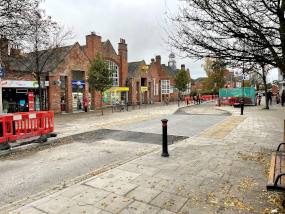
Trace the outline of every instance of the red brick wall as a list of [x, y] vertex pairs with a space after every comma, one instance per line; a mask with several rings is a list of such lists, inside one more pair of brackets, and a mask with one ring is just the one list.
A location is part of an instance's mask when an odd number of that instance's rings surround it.
[[[52, 93], [57, 93], [58, 90], [58, 95], [52, 95], [59, 99], [55, 101], [55, 98], [51, 100], [50, 109], [55, 111], [57, 113], [61, 112], [61, 106], [60, 101], [61, 103], [60, 90], [60, 86], [58, 86], [54, 85], [54, 81], [61, 78], [59, 77], [62, 76], [66, 76], [65, 91], [66, 89], [66, 100], [65, 111], [68, 112], [72, 112], [72, 83], [71, 85], [72, 77], [72, 70], [79, 70], [83, 71], [83, 78], [84, 76], [87, 80], [87, 73], [90, 62], [86, 55], [85, 54], [80, 47], [78, 43], [76, 43], [71, 50], [64, 59], [53, 72], [51, 75], [53, 80], [50, 84], [51, 91], [56, 90]], [[87, 91], [88, 93], [89, 88], [88, 84], [84, 87], [85, 95]]]
[[[151, 60], [151, 64], [149, 66], [149, 70], [151, 74], [151, 76], [156, 80], [152, 83], [155, 84], [155, 88], [157, 83], [158, 85], [158, 95], [153, 96], [154, 101], [155, 102], [160, 102], [161, 100], [161, 98], [160, 93], [161, 95], [160, 88], [161, 90], [160, 85], [160, 76], [158, 71], [157, 70], [156, 64], [154, 60], [154, 59]], [[153, 89], [154, 91], [154, 87], [152, 84]], [[153, 95], [153, 93], [151, 94]], [[156, 95], [156, 92], [155, 93]]]
[[[141, 78], [146, 78], [146, 87], [148, 87], [148, 83], [150, 83], [150, 91], [144, 92], [147, 93], [145, 101], [148, 103], [148, 93], [150, 93], [150, 98], [153, 98], [153, 78], [149, 69], [142, 69], [142, 66], [146, 66], [146, 64], [143, 60], [141, 66], [139, 70], [133, 78], [132, 81], [132, 94], [130, 102], [131, 101], [141, 101]], [[137, 92], [137, 82], [139, 82], [139, 89]]]
[[119, 42], [119, 47], [120, 65], [120, 69], [119, 82], [120, 86], [125, 86], [126, 80], [128, 77], [128, 57], [127, 44], [125, 44], [125, 40], [121, 39], [120, 44]]
[[84, 51], [87, 55], [90, 60], [92, 60], [95, 56], [95, 55], [98, 50], [101, 54], [102, 52], [102, 48], [101, 37], [94, 34], [91, 34], [86, 36], [86, 48], [85, 46]]

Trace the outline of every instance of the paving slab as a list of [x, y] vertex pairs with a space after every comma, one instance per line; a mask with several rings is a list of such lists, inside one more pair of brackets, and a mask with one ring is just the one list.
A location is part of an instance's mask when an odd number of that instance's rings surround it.
[[138, 214], [155, 213], [153, 214], [157, 213], [160, 209], [159, 207], [153, 206], [146, 203], [140, 202], [139, 201], [135, 201], [132, 203], [119, 213], [126, 214]]
[[152, 200], [159, 194], [162, 192], [151, 188], [141, 187], [143, 186], [138, 186], [138, 187], [131, 191], [126, 195], [126, 197], [131, 198], [137, 200], [141, 202], [148, 203]]
[[113, 213], [117, 213], [121, 211], [132, 203], [133, 201], [132, 199], [128, 198], [115, 194], [111, 193], [111, 194], [104, 198], [100, 201], [95, 204], [96, 207], [109, 212]]
[[157, 206], [170, 211], [174, 212], [178, 212], [185, 203], [186, 203], [187, 199], [187, 198], [179, 196], [174, 194], [163, 192], [161, 192], [155, 199], [150, 202], [150, 204]]

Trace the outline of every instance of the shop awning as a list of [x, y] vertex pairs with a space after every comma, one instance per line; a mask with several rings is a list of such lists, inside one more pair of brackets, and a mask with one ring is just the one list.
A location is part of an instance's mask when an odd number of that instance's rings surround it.
[[108, 90], [107, 91], [107, 92], [114, 91], [129, 91], [129, 87], [113, 87]]

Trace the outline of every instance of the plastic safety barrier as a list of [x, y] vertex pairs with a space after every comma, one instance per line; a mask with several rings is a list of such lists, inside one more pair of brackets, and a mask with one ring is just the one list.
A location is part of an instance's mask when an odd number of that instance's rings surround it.
[[44, 135], [54, 131], [54, 111], [40, 111], [38, 112], [29, 112], [17, 113], [1, 115], [0, 118], [0, 144], [26, 138]]
[[233, 97], [221, 97], [220, 100], [220, 105], [234, 105], [234, 103], [237, 103], [237, 98]]

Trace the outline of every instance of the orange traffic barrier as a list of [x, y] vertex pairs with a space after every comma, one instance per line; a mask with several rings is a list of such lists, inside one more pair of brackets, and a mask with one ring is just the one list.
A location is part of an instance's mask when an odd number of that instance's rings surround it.
[[26, 112], [9, 114], [0, 116], [0, 144], [21, 139], [38, 136], [45, 135], [49, 133], [54, 131], [54, 111], [40, 111], [38, 112]]
[[233, 104], [237, 102], [237, 98], [235, 97], [221, 97], [220, 100], [220, 104], [223, 105], [235, 105]]

